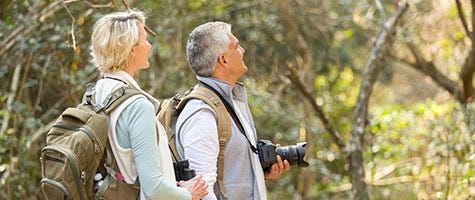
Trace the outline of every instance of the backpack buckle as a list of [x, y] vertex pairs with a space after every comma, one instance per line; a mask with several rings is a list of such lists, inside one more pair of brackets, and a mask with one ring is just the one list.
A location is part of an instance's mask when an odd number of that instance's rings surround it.
[[125, 87], [122, 87], [116, 90], [112, 93], [107, 96], [100, 106], [97, 106], [97, 111], [95, 112], [100, 112], [107, 109], [118, 99], [123, 96], [126, 92], [126, 91]]
[[94, 105], [95, 101], [95, 99], [94, 98], [96, 93], [95, 88], [95, 84], [93, 83], [88, 83], [86, 86], [86, 93], [84, 95], [84, 105]]

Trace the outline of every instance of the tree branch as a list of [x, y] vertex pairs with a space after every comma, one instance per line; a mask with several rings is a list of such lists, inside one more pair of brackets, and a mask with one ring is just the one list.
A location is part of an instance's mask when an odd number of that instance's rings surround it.
[[76, 50], [76, 40], [74, 32], [74, 28], [75, 24], [76, 21], [74, 17], [65, 3], [63, 3], [64, 8], [68, 11], [67, 12], [69, 15], [71, 19], [71, 27], [70, 32], [72, 39], [72, 46], [73, 50]]
[[39, 81], [37, 96], [35, 102], [33, 109], [33, 113], [32, 115], [34, 116], [36, 109], [40, 104], [41, 100], [42, 100], [44, 87], [45, 77], [47, 73], [47, 67], [48, 67], [52, 56], [50, 55], [48, 55], [44, 64], [41, 71], [41, 75]]
[[5, 133], [8, 128], [9, 122], [10, 114], [12, 110], [12, 106], [18, 89], [18, 85], [20, 76], [20, 72], [22, 67], [22, 63], [18, 63], [15, 67], [12, 79], [10, 90], [11, 90], [9, 94], [8, 95], [6, 105], [6, 111], [3, 117], [3, 121], [2, 125], [0, 129], [0, 134], [1, 134]]
[[[288, 38], [291, 48], [295, 50], [298, 56], [296, 56], [296, 60], [299, 66], [303, 66], [303, 70], [307, 71], [311, 70], [313, 59], [310, 47], [300, 32], [298, 27], [292, 18], [291, 11], [291, 7], [287, 1], [279, 1], [279, 15], [286, 32], [288, 32]], [[345, 151], [345, 143], [340, 134], [325, 115], [322, 108], [315, 102], [314, 97], [304, 86], [304, 82], [300, 79], [298, 74], [294, 68], [288, 63], [287, 66], [289, 73], [285, 76], [296, 86], [298, 90], [310, 104], [314, 111], [316, 115], [320, 120], [323, 124], [325, 128], [329, 133], [334, 143], [339, 147], [341, 151]]]
[[469, 103], [473, 102], [473, 98], [474, 92], [473, 94], [474, 89], [472, 83], [475, 70], [475, 49], [472, 47], [464, 65], [461, 70], [460, 77], [462, 81], [463, 91], [463, 101], [459, 100], [460, 102], [464, 102]]
[[[473, 102], [474, 89], [472, 84], [475, 71], [475, 43], [472, 38], [475, 38], [475, 33], [472, 29], [471, 36], [472, 42], [471, 49], [467, 58], [461, 70], [460, 77], [462, 80], [463, 92], [464, 96], [464, 103], [469, 103]], [[475, 27], [475, 1], [471, 0], [472, 12], [472, 27]]]
[[422, 54], [422, 53], [412, 42], [408, 42], [407, 44], [409, 48], [415, 59], [415, 62], [405, 62], [415, 69], [421, 72], [426, 75], [430, 76], [437, 84], [445, 89], [450, 93], [456, 97], [459, 102], [464, 102], [464, 98], [461, 90], [459, 86], [456, 82], [451, 80], [441, 73], [436, 67], [433, 62], [427, 61]]
[[5, 12], [9, 6], [10, 6], [13, 1], [14, 0], [4, 0], [0, 1], [0, 21], [2, 21], [5, 14]]
[[[146, 31], [155, 37], [156, 36], [158, 35], [151, 29], [146, 25], [144, 23], [144, 27]], [[131, 11], [130, 7], [128, 5], [125, 0], [122, 0], [122, 2], [125, 8], [129, 11]]]
[[458, 13], [460, 19], [462, 23], [462, 25], [467, 35], [471, 40], [472, 38], [472, 34], [470, 30], [468, 29], [468, 25], [466, 19], [465, 20], [465, 16], [460, 0], [455, 0]]
[[298, 27], [291, 15], [291, 7], [287, 1], [279, 1], [279, 13], [280, 19], [286, 30], [288, 39], [291, 41], [289, 45], [302, 57], [304, 66], [305, 69], [311, 66], [313, 62], [313, 59], [310, 48], [308, 44], [305, 39], [300, 32]]
[[285, 75], [287, 76], [292, 83], [296, 86], [300, 93], [302, 93], [305, 99], [309, 102], [317, 116], [320, 119], [326, 130], [330, 135], [333, 141], [342, 151], [346, 150], [344, 141], [341, 136], [339, 132], [337, 131], [329, 120], [325, 115], [322, 108], [318, 105], [314, 99], [313, 95], [308, 91], [306, 89], [302, 82], [295, 71], [292, 67], [288, 66], [289, 72], [289, 73]]
[[380, 0], [374, 0], [375, 4], [376, 7], [379, 12], [380, 13], [383, 20], [384, 21], [386, 21], [387, 20], [386, 13], [384, 10], [384, 8]]
[[351, 138], [350, 143], [347, 147], [347, 152], [349, 153], [350, 169], [350, 178], [355, 194], [355, 199], [369, 199], [369, 195], [366, 188], [364, 167], [363, 164], [363, 152], [364, 130], [367, 123], [368, 105], [373, 86], [378, 76], [384, 60], [383, 56], [392, 41], [391, 37], [393, 34], [396, 24], [408, 7], [408, 2], [404, 0], [399, 2], [398, 8], [395, 14], [385, 22], [384, 26], [378, 35], [369, 60], [365, 68], [363, 79], [361, 83], [357, 102], [355, 106], [352, 122]]
[[91, 7], [94, 8], [102, 8], [113, 7], [114, 5], [114, 4], [113, 0], [107, 4], [96, 4], [92, 3], [89, 1], [83, 1]]
[[[18, 38], [18, 36], [22, 35], [26, 35], [33, 31], [37, 24], [33, 23], [31, 25], [31, 23], [27, 25], [23, 24], [19, 25], [11, 34], [2, 41], [0, 43], [0, 55], [1, 55], [9, 49], [17, 42]], [[53, 2], [52, 2], [38, 13], [32, 15], [32, 19], [38, 21], [43, 21], [50, 16], [55, 12], [61, 8], [61, 6], [62, 0], [57, 0]]]
[[52, 114], [56, 112], [59, 107], [62, 106], [65, 101], [71, 98], [71, 94], [73, 94], [80, 91], [82, 89], [84, 89], [86, 84], [92, 81], [97, 78], [98, 74], [98, 71], [94, 71], [93, 73], [89, 75], [87, 79], [83, 82], [68, 90], [62, 95], [64, 97], [60, 99], [52, 106], [42, 115], [39, 118], [42, 122]]

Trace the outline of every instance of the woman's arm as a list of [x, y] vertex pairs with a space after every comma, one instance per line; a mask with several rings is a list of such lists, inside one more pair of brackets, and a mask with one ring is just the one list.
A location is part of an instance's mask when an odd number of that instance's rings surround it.
[[159, 167], [160, 165], [156, 129], [154, 110], [153, 106], [146, 98], [139, 98], [129, 105], [128, 105], [119, 117], [117, 128], [118, 141], [120, 146], [124, 148], [131, 148], [134, 156], [138, 177], [139, 175], [142, 190], [147, 197], [153, 199], [191, 199], [191, 196], [187, 189], [177, 187], [166, 182], [163, 178]]

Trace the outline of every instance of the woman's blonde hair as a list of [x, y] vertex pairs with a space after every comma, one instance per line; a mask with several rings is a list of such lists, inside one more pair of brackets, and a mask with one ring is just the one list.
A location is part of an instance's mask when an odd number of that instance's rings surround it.
[[132, 47], [139, 43], [139, 31], [140, 23], [145, 25], [145, 17], [143, 13], [139, 11], [130, 11], [126, 12], [116, 12], [104, 16], [95, 23], [93, 27], [93, 32], [91, 38], [91, 54], [93, 63], [102, 73], [107, 72], [114, 72], [123, 68], [130, 58]]

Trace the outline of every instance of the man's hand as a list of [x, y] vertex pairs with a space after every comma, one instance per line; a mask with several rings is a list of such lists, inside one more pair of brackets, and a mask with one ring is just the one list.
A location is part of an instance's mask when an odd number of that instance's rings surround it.
[[282, 171], [289, 171], [290, 169], [290, 165], [288, 161], [286, 160], [282, 160], [280, 156], [278, 154], [277, 156], [277, 163], [273, 164], [270, 169], [270, 170], [265, 172], [265, 178], [268, 179], [274, 179], [278, 177], [282, 174]]

